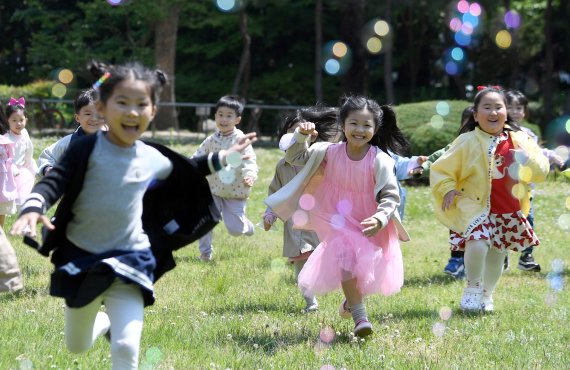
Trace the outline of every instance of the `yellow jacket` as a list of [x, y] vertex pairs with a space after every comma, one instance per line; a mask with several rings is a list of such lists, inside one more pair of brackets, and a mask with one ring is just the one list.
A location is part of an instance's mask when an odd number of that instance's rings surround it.
[[[490, 135], [476, 127], [474, 131], [465, 133], [456, 138], [447, 152], [432, 164], [430, 172], [430, 184], [434, 200], [435, 214], [439, 221], [450, 229], [459, 233], [468, 234], [477, 226], [486, 219], [490, 211], [490, 199], [492, 175], [494, 168], [494, 154], [499, 141], [499, 137]], [[530, 208], [530, 201], [529, 184], [544, 181], [549, 171], [549, 165], [548, 161], [532, 138], [522, 131], [512, 131], [507, 125], [505, 131], [508, 132], [516, 149], [522, 149], [528, 156], [523, 163], [518, 163], [518, 183], [514, 188], [515, 196], [520, 200], [522, 213], [527, 214]], [[441, 208], [444, 196], [450, 191], [455, 189], [462, 192], [462, 196], [456, 197], [454, 204], [444, 212]]]

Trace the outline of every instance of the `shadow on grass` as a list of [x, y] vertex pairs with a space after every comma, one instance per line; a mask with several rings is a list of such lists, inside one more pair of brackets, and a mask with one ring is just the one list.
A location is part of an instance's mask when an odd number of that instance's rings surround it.
[[37, 288], [31, 288], [24, 286], [24, 288], [18, 291], [14, 292], [6, 292], [0, 294], [0, 304], [6, 302], [14, 301], [18, 299], [27, 298], [31, 298], [41, 296], [45, 296], [49, 295], [49, 291], [47, 287]]
[[404, 277], [404, 287], [408, 286], [412, 286], [439, 285], [445, 285], [457, 282], [465, 281], [464, 280], [458, 279], [444, 273], [438, 273], [430, 276], [414, 276], [410, 278]]

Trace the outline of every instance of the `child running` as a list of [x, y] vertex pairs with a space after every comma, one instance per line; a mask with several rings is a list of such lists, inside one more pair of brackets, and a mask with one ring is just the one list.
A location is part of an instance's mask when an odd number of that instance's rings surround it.
[[[230, 235], [237, 236], [243, 235], [250, 236], [254, 234], [254, 225], [246, 216], [246, 203], [258, 174], [255, 154], [252, 147], [248, 146], [243, 150], [244, 159], [241, 163], [228, 166], [216, 174], [211, 175], [207, 178], [216, 204], [221, 213], [225, 225]], [[217, 131], [203, 141], [193, 156], [206, 155], [217, 151], [226, 150], [244, 137], [244, 133], [235, 127], [240, 123], [245, 105], [238, 96], [231, 95], [221, 97], [216, 105], [215, 116]], [[199, 240], [200, 259], [204, 261], [211, 261], [213, 251], [211, 231]]]
[[[336, 141], [339, 132], [338, 127], [338, 109], [316, 106], [297, 110], [294, 116], [287, 117], [279, 133], [280, 148], [286, 152], [290, 144], [291, 135], [301, 122], [311, 122], [315, 124], [318, 135], [312, 138], [309, 145], [317, 141], [323, 141], [332, 142]], [[288, 257], [289, 261], [294, 267], [296, 281], [307, 259], [319, 243], [317, 235], [313, 231], [294, 229], [293, 220], [289, 219], [284, 222], [283, 241], [283, 256]], [[283, 158], [277, 163], [274, 176], [269, 188], [268, 195], [275, 193], [296, 176], [303, 167], [289, 164]], [[304, 295], [306, 313], [318, 310], [318, 303], [314, 295]], [[268, 207], [264, 216], [264, 227], [267, 232], [278, 218]]]
[[528, 183], [544, 181], [548, 172], [548, 161], [536, 143], [508, 118], [506, 98], [503, 91], [497, 87], [482, 87], [474, 97], [473, 114], [462, 128], [461, 134], [441, 157], [430, 166], [430, 184], [435, 201], [435, 213], [437, 218], [451, 230], [450, 242], [455, 250], [465, 249], [464, 261], [467, 284], [459, 305], [462, 310], [472, 312], [490, 312], [494, 310], [493, 293], [502, 272], [506, 250], [522, 251], [531, 246], [539, 245], [539, 241], [527, 219], [524, 215], [528, 213], [529, 201], [526, 187]]
[[21, 273], [15, 252], [4, 231], [4, 226], [5, 216], [16, 212], [15, 201], [17, 197], [17, 191], [16, 184], [12, 170], [13, 156], [13, 149], [14, 143], [5, 136], [8, 130], [8, 124], [4, 114], [4, 110], [0, 102], [0, 203], [0, 219], [1, 223], [0, 232], [0, 292], [14, 292], [22, 289], [23, 285]]
[[[539, 139], [535, 133], [527, 127], [522, 125], [529, 115], [528, 100], [524, 94], [517, 90], [509, 90], [506, 92], [507, 106], [507, 111], [510, 118], [519, 125], [521, 129], [525, 132], [539, 145]], [[533, 247], [531, 246], [521, 252], [517, 268], [524, 271], [530, 271], [541, 272], [540, 264], [535, 261], [533, 254]], [[550, 164], [560, 167], [564, 165], [564, 160], [553, 151], [546, 148], [542, 148], [542, 152], [548, 159]], [[527, 219], [534, 229], [534, 208], [533, 204], [534, 192], [534, 184], [531, 184], [530, 210]]]
[[80, 93], [74, 100], [75, 121], [79, 123], [79, 127], [71, 134], [64, 137], [43, 150], [38, 159], [38, 166], [37, 175], [41, 177], [45, 175], [55, 164], [67, 149], [71, 142], [82, 136], [94, 134], [100, 130], [104, 126], [104, 121], [99, 118], [95, 107], [96, 91], [93, 89], [88, 89]]
[[16, 200], [16, 206], [19, 209], [25, 199], [30, 193], [34, 184], [37, 167], [33, 157], [34, 150], [32, 142], [26, 129], [27, 119], [27, 115], [25, 109], [25, 100], [23, 96], [18, 99], [11, 98], [6, 108], [6, 116], [9, 126], [9, 131], [5, 136], [14, 143], [14, 155], [13, 164], [14, 162], [13, 172], [16, 182], [18, 193]]
[[[136, 369], [138, 364], [144, 307], [154, 303], [153, 283], [165, 272], [174, 267], [173, 250], [189, 243], [205, 233], [220, 219], [211, 197], [205, 176], [215, 170], [220, 170], [226, 157], [255, 141], [255, 134], [246, 135], [225, 153], [214, 153], [191, 160], [157, 144], [147, 144], [138, 140], [156, 114], [159, 91], [166, 82], [166, 75], [158, 70], [150, 70], [137, 63], [109, 66], [93, 62], [90, 68], [95, 77], [99, 77], [97, 111], [109, 126], [109, 131], [79, 138], [71, 144], [61, 159], [35, 187], [24, 205], [20, 218], [13, 224], [12, 234], [35, 238], [37, 222], [43, 223], [49, 230], [39, 251], [46, 255], [53, 251], [51, 261], [56, 266], [51, 278], [50, 295], [65, 298], [65, 338], [68, 349], [75, 353], [87, 351], [99, 336], [106, 335], [111, 343], [112, 369]], [[61, 198], [53, 225], [44, 213]], [[102, 304], [106, 306], [106, 312], [99, 311]]]
[[403, 284], [403, 264], [399, 240], [410, 240], [401, 224], [397, 210], [399, 202], [398, 185], [394, 172], [394, 161], [386, 152], [401, 153], [406, 140], [397, 126], [395, 113], [389, 106], [380, 106], [373, 100], [360, 96], [347, 96], [342, 102], [339, 112], [339, 119], [345, 136], [341, 143], [316, 143], [309, 146], [310, 137], [318, 134], [313, 122], [301, 122], [295, 133], [296, 143], [289, 148], [285, 158], [291, 164], [304, 166], [297, 176], [278, 191], [266, 199], [266, 203], [282, 220], [291, 218], [297, 228], [315, 230], [321, 242], [311, 255], [299, 275], [298, 283], [304, 295], [322, 294], [341, 288], [345, 296], [340, 308], [341, 317], [352, 317], [355, 323], [354, 336], [364, 337], [372, 334], [372, 326], [367, 318], [363, 297], [376, 293], [388, 295], [398, 292]]

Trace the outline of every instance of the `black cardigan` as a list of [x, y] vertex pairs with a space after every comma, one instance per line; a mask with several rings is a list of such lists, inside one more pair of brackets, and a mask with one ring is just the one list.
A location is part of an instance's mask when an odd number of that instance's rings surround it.
[[[213, 200], [206, 177], [211, 173], [209, 162], [216, 171], [221, 169], [218, 153], [193, 158], [189, 158], [175, 152], [160, 144], [145, 142], [159, 151], [172, 162], [173, 168], [169, 177], [147, 190], [143, 199], [143, 227], [149, 238], [152, 251], [156, 259], [157, 265], [154, 275], [154, 281], [158, 280], [163, 274], [175, 267], [173, 251], [191, 243], [206, 234], [220, 221], [221, 215]], [[42, 244], [37, 251], [46, 256], [59, 247], [65, 245], [67, 223], [73, 218], [72, 207], [83, 186], [88, 159], [94, 147], [98, 135], [89, 135], [73, 141], [61, 159], [46, 176], [34, 186], [32, 193], [40, 194], [44, 198], [43, 209], [35, 207], [27, 207], [22, 210], [22, 214], [34, 211], [42, 214], [61, 198], [60, 202], [54, 216], [55, 229], [46, 233]], [[66, 259], [65, 250], [58, 250], [57, 260], [51, 259], [57, 267], [68, 262], [73, 258]]]

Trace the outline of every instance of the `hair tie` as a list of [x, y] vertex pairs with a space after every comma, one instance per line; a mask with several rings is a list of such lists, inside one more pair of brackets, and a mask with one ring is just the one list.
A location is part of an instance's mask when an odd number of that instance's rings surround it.
[[480, 91], [486, 88], [491, 88], [499, 90], [502, 90], [502, 87], [498, 85], [488, 86], [483, 86], [479, 85], [481, 86], [477, 86], [477, 90]]
[[20, 105], [24, 107], [25, 107], [25, 98], [23, 97], [18, 98], [20, 99], [16, 99], [12, 97], [11, 97], [7, 105], [9, 106]]
[[93, 84], [92, 88], [96, 90], [98, 90], [101, 85], [111, 76], [110, 72], [106, 72]]

